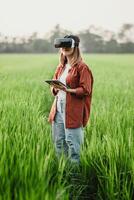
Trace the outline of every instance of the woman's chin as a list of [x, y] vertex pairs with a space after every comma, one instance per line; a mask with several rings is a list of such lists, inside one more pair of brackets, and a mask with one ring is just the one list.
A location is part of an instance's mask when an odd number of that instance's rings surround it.
[[71, 54], [68, 52], [64, 52], [63, 55], [66, 56], [67, 56]]

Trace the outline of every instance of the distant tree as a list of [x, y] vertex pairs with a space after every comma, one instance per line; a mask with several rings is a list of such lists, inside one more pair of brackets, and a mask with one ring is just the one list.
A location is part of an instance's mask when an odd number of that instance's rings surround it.
[[33, 52], [44, 53], [46, 53], [49, 52], [47, 53], [51, 52], [51, 48], [50, 44], [47, 40], [41, 39], [37, 39], [33, 41]]
[[118, 34], [118, 37], [121, 43], [124, 42], [122, 43], [130, 42], [134, 42], [134, 24], [123, 24]]
[[134, 24], [132, 24], [126, 23], [128, 24], [123, 24], [118, 34], [118, 39], [120, 48], [120, 52], [123, 53], [134, 53]]
[[104, 51], [106, 53], [118, 53], [119, 52], [118, 45], [117, 41], [115, 39], [111, 39], [111, 40], [105, 42]]
[[121, 43], [119, 44], [120, 48], [120, 53], [134, 53], [134, 43], [130, 42], [126, 42], [128, 43]]
[[[80, 47], [83, 52], [88, 53], [134, 53], [134, 24], [123, 24], [117, 35], [113, 32], [108, 30], [104, 30], [103, 28], [92, 25], [87, 29], [80, 32], [76, 34], [80, 37], [81, 42], [80, 43]], [[31, 33], [33, 34], [28, 37], [13, 37], [12, 40], [7, 36], [5, 36], [0, 33], [0, 53], [54, 53], [59, 51], [59, 49], [54, 48], [54, 39], [58, 37], [64, 37], [64, 36], [69, 34], [73, 34], [72, 32], [61, 28], [59, 24], [58, 24], [48, 33], [47, 37], [41, 38], [38, 37], [38, 33], [37, 32]]]
[[84, 30], [86, 31], [81, 32], [78, 34], [81, 39], [81, 43], [83, 47], [82, 49], [84, 50], [82, 51], [86, 53], [89, 52], [91, 53], [96, 52], [96, 53], [102, 51], [103, 42], [102, 37], [92, 33], [88, 30]]
[[30, 36], [30, 40], [33, 41], [37, 39], [38, 38], [38, 34], [39, 33], [35, 32], [31, 34], [33, 35]]

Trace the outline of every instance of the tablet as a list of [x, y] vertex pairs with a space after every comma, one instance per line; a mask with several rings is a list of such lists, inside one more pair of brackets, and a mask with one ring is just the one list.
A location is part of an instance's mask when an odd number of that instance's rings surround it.
[[56, 85], [56, 87], [61, 87], [70, 88], [67, 86], [63, 83], [58, 80], [45, 80], [45, 82], [51, 85]]

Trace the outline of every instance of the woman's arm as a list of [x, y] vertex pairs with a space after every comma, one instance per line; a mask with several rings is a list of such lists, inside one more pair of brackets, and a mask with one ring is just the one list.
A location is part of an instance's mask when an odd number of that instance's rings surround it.
[[[56, 96], [59, 90], [55, 87], [54, 86], [50, 86], [52, 87], [49, 89], [51, 89], [51, 93], [55, 96]], [[53, 79], [57, 79], [58, 75], [59, 69], [60, 66], [58, 65], [54, 74]]]
[[[82, 68], [83, 69], [79, 71], [80, 76], [79, 87], [78, 87], [74, 89], [69, 88], [69, 89], [62, 88], [60, 89], [66, 92], [72, 93], [79, 97], [82, 97], [86, 95], [90, 95], [91, 93], [93, 81], [93, 77], [91, 72], [87, 66], [85, 66]], [[59, 89], [54, 86], [51, 86], [51, 91], [54, 96], [56, 96], [59, 90]], [[54, 75], [53, 79], [57, 79], [58, 71], [59, 71], [58, 68], [57, 66], [57, 68]]]
[[91, 93], [93, 81], [92, 73], [91, 72], [87, 66], [84, 66], [80, 72], [79, 71], [80, 76], [79, 87], [78, 87], [74, 89], [66, 89], [66, 92], [69, 92], [74, 94], [79, 97], [83, 97], [85, 95], [90, 95]]

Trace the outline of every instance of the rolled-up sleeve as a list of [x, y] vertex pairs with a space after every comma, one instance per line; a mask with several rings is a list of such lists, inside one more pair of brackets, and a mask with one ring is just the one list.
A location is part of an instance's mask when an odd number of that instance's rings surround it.
[[[58, 65], [52, 79], [55, 80], [56, 80], [58, 75], [60, 65], [59, 67]], [[51, 93], [55, 96], [56, 96], [58, 92], [57, 92], [53, 86], [50, 86]]]
[[76, 96], [81, 97], [83, 97], [85, 95], [89, 95], [91, 94], [92, 86], [93, 79], [91, 71], [89, 70], [87, 66], [84, 66], [80, 72], [78, 73], [80, 74], [79, 87], [75, 88], [76, 90]]

